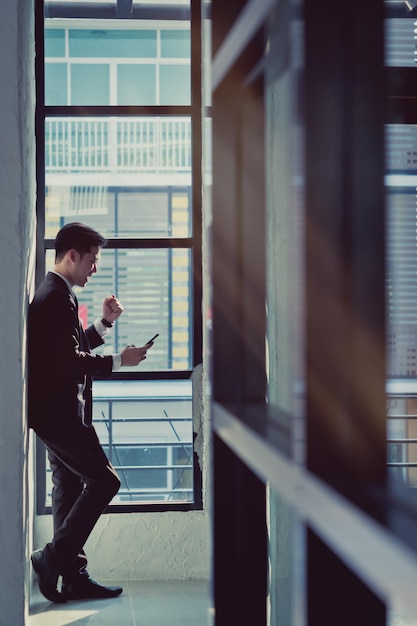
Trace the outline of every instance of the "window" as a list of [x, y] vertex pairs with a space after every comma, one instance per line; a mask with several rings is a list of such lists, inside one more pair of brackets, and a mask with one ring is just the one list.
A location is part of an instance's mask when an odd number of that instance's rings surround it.
[[45, 50], [45, 102], [46, 106], [75, 105], [191, 105], [191, 44], [189, 19], [173, 20], [110, 20], [94, 19], [96, 28], [86, 27], [85, 20], [71, 19], [69, 23], [55, 18], [45, 20], [44, 44]]
[[[416, 211], [417, 167], [417, 117], [413, 124], [392, 123], [386, 124], [386, 179], [387, 201], [387, 318], [388, 336], [387, 340], [388, 358], [388, 377], [393, 378], [403, 378], [417, 375], [417, 249], [416, 241], [417, 229]], [[415, 66], [416, 22], [412, 19], [392, 18], [386, 21], [386, 65], [391, 68], [409, 68]]]
[[385, 24], [386, 35], [385, 62], [388, 69], [389, 85], [395, 85], [395, 108], [391, 105], [385, 131], [386, 177], [386, 292], [387, 316], [387, 396], [388, 465], [390, 473], [409, 487], [415, 490], [416, 482], [416, 447], [415, 440], [417, 415], [413, 382], [417, 375], [417, 223], [416, 215], [417, 187], [417, 117], [414, 112], [409, 116], [405, 98], [400, 96], [408, 96], [409, 80], [415, 72], [416, 54], [416, 19], [398, 17], [393, 10]]
[[[160, 334], [147, 360], [138, 368], [124, 368], [105, 381], [94, 381], [94, 422], [104, 448], [117, 470], [123, 484], [111, 507], [123, 510], [150, 508], [195, 508], [201, 506], [200, 472], [193, 449], [194, 431], [192, 370], [201, 360], [201, 147], [199, 137], [201, 122], [199, 50], [192, 50], [198, 70], [193, 87], [196, 93], [191, 106], [191, 33], [195, 19], [191, 6], [148, 3], [152, 10], [145, 20], [133, 7], [130, 19], [108, 17], [100, 3], [86, 2], [81, 16], [79, 6], [57, 1], [44, 1], [44, 13], [39, 8], [37, 40], [38, 50], [44, 50], [44, 58], [38, 56], [38, 116], [37, 120], [39, 257], [37, 275], [39, 282], [54, 262], [53, 244], [56, 233], [66, 222], [82, 221], [101, 232], [109, 241], [102, 251], [98, 273], [87, 287], [77, 291], [81, 321], [86, 326], [100, 315], [102, 298], [116, 292], [126, 310], [111, 332], [101, 352], [113, 354], [129, 343], [144, 344], [156, 333]], [[39, 455], [39, 512], [50, 510], [50, 476], [43, 449]], [[194, 37], [194, 46], [200, 46], [199, 37]]]

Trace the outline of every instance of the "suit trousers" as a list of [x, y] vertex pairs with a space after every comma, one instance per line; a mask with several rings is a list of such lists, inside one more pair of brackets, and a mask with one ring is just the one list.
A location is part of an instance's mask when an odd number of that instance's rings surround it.
[[80, 569], [80, 559], [76, 558], [83, 553], [83, 547], [99, 517], [120, 488], [120, 480], [101, 446], [93, 426], [85, 427], [78, 418], [70, 424], [60, 424], [58, 428], [36, 430], [38, 435], [44, 443], [47, 449], [52, 472], [52, 510], [54, 526], [54, 535], [52, 541], [46, 545], [47, 559], [65, 576], [71, 576], [75, 573], [74, 568]]

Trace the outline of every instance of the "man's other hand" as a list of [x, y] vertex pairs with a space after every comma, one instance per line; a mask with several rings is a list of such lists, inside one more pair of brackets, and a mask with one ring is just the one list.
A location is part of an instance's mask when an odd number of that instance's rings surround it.
[[110, 323], [113, 323], [122, 314], [124, 309], [122, 305], [115, 295], [105, 298], [102, 305], [103, 317], [106, 320]]

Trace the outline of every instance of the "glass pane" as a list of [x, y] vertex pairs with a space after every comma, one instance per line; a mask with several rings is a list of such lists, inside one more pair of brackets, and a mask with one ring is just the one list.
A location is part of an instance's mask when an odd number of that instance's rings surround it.
[[71, 76], [71, 105], [108, 105], [110, 102], [110, 94], [109, 90], [110, 84], [110, 67], [106, 64], [88, 64], [73, 64], [70, 66]]
[[[190, 64], [191, 52], [189, 19], [165, 20], [117, 20], [117, 24], [108, 20], [90, 19], [86, 28], [86, 20], [72, 18], [70, 28], [67, 20], [56, 18], [45, 20], [45, 63], [64, 57], [68, 75], [72, 76], [68, 86], [69, 93], [59, 99], [59, 104], [86, 105], [190, 105]], [[46, 104], [55, 104], [58, 99], [50, 99], [49, 94], [59, 93], [62, 86], [53, 84], [56, 78], [61, 79], [54, 72], [45, 76]]]
[[69, 51], [70, 57], [95, 57], [99, 58], [108, 57], [128, 57], [126, 58], [156, 57], [157, 49], [157, 30], [124, 30], [97, 29], [91, 30], [81, 29], [77, 30], [73, 28], [69, 30]]
[[191, 101], [190, 67], [187, 65], [161, 65], [160, 70], [160, 105], [189, 105]]
[[191, 235], [191, 124], [189, 117], [135, 117], [123, 118], [85, 117], [79, 118], [54, 117], [46, 119], [45, 132], [46, 194], [46, 238], [53, 238], [62, 223], [70, 221], [87, 221], [107, 237], [187, 237]]
[[175, 57], [190, 58], [191, 45], [190, 38], [190, 30], [161, 30], [161, 57]]
[[[80, 317], [85, 327], [101, 316], [103, 298], [115, 293], [126, 309], [105, 339], [105, 345], [98, 350], [104, 354], [119, 353], [127, 344], [144, 345], [154, 334], [160, 333], [147, 358], [139, 367], [141, 371], [172, 370], [190, 369], [192, 362], [192, 331], [191, 280], [191, 258], [189, 249], [125, 249], [113, 250], [103, 249], [97, 273], [83, 289], [75, 288], [79, 302]], [[47, 251], [47, 268], [51, 269], [53, 262], [53, 251]], [[122, 368], [126, 373], [131, 368]]]
[[118, 65], [117, 85], [118, 105], [152, 105], [156, 104], [156, 65], [125, 65]]
[[61, 57], [65, 56], [65, 29], [45, 29], [45, 57]]
[[51, 106], [66, 106], [68, 102], [67, 75], [67, 66], [63, 63], [45, 63], [45, 104]]
[[[121, 481], [121, 487], [113, 502], [193, 502], [193, 463], [192, 444], [193, 438], [192, 415], [192, 381], [95, 381], [93, 387], [93, 419], [95, 428], [105, 451], [115, 468]], [[47, 505], [50, 504], [51, 483], [49, 468], [47, 474]]]

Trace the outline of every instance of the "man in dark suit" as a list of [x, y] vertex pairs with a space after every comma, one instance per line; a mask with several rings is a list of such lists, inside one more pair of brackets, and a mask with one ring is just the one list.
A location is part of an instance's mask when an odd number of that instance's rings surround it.
[[[41, 550], [36, 550], [31, 558], [43, 595], [52, 602], [64, 602], [71, 599], [115, 597], [122, 592], [122, 587], [105, 587], [93, 580], [86, 570], [87, 560], [83, 547], [100, 515], [119, 489], [120, 481], [103, 450], [91, 422], [92, 414], [92, 377], [97, 376], [109, 376], [113, 370], [123, 366], [135, 366], [146, 358], [146, 354], [152, 343], [142, 347], [129, 346], [117, 355], [92, 354], [90, 350], [104, 343], [103, 338], [123, 311], [123, 307], [114, 295], [103, 300], [102, 317], [84, 331], [79, 321], [77, 300], [72, 288], [76, 286], [83, 287], [97, 270], [101, 247], [105, 244], [105, 239], [96, 231], [80, 223], [72, 223], [64, 226], [55, 237], [55, 264], [39, 287], [29, 308], [28, 335], [28, 352], [29, 384], [28, 405], [29, 423], [46, 446], [52, 472], [52, 510], [54, 526], [53, 539]], [[62, 576], [61, 591], [58, 590], [58, 578]]]

